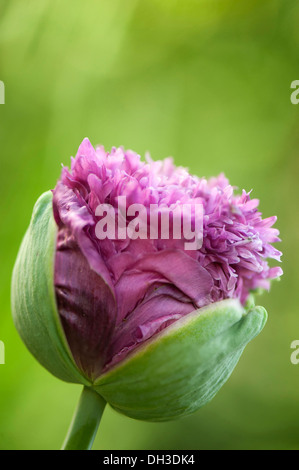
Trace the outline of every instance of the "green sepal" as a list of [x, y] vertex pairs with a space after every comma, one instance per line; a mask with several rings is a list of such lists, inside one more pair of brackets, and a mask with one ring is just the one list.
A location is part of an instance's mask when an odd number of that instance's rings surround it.
[[35, 205], [29, 227], [22, 242], [13, 271], [11, 297], [12, 312], [15, 325], [22, 339], [30, 351], [40, 363], [54, 375], [65, 381], [88, 385], [89, 381], [83, 376], [76, 366], [65, 337], [59, 317], [56, 304], [54, 288], [54, 264], [57, 229], [52, 212], [52, 192], [48, 191], [40, 196]]
[[212, 399], [231, 374], [247, 343], [261, 331], [267, 319], [267, 314], [264, 308], [256, 307], [246, 312], [238, 300], [227, 299], [210, 305], [194, 312], [171, 326], [134, 352], [126, 359], [98, 379], [94, 385], [95, 390], [116, 410], [132, 418], [151, 421], [165, 421], [193, 413]]

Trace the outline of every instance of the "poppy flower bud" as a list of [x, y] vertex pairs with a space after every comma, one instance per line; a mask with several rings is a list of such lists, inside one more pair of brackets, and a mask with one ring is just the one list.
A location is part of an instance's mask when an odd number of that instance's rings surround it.
[[[278, 240], [278, 230], [271, 228], [277, 218], [263, 219], [257, 209], [259, 202], [244, 191], [238, 196], [224, 175], [207, 180], [190, 175], [186, 169], [174, 167], [172, 160], [142, 162], [136, 153], [118, 148], [107, 154], [101, 146], [95, 149], [85, 138], [72, 162], [70, 171], [65, 166], [55, 189], [42, 195], [36, 203], [30, 225], [22, 243], [14, 269], [12, 285], [12, 308], [15, 324], [26, 345], [43, 366], [62, 380], [83, 384], [105, 399], [113, 408], [133, 418], [154, 421], [166, 420], [192, 413], [210, 400], [229, 377], [247, 343], [259, 333], [265, 324], [267, 315], [262, 307], [246, 307], [251, 292], [259, 288], [268, 289], [271, 280], [283, 274], [279, 267], [269, 267], [267, 258], [280, 259], [281, 253], [271, 245]], [[184, 218], [189, 206], [188, 221]]]

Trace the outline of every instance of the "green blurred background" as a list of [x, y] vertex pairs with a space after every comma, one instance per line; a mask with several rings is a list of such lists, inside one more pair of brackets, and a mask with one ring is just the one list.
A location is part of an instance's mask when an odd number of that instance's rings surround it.
[[10, 281], [12, 269], [21, 239], [29, 222], [33, 205], [39, 194], [54, 186], [59, 176], [61, 163], [67, 164], [86, 135], [94, 145], [101, 143], [108, 149], [115, 145], [133, 149], [142, 155], [149, 150], [154, 160], [172, 155], [176, 163], [188, 167], [192, 173], [207, 177], [224, 171], [233, 185], [253, 191], [252, 196], [260, 199], [264, 217], [277, 214], [283, 242], [277, 247], [283, 250], [283, 279], [257, 300], [269, 311], [269, 320], [262, 334], [247, 347], [230, 379], [210, 404], [191, 417], [165, 424], [142, 423], [119, 415], [110, 409], [106, 410], [94, 447], [100, 449], [292, 449], [299, 448], [299, 367], [290, 363], [290, 343], [299, 337], [298, 241], [299, 107], [290, 103], [290, 83], [299, 78], [299, 3], [294, 0], [116, 0], [84, 1], [0, 0], [0, 78], [6, 85], [5, 104], [0, 106], [1, 189], [0, 338], [5, 344], [6, 364], [0, 366], [0, 449], [51, 449], [60, 448], [80, 393], [80, 386], [66, 384], [53, 377], [36, 362], [19, 339], [12, 322], [10, 308]]

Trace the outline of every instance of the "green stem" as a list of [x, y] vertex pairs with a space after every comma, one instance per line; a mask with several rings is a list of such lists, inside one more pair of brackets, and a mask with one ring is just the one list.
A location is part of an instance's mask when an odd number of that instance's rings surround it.
[[62, 450], [90, 450], [92, 446], [106, 403], [106, 402], [100, 395], [90, 388], [84, 386], [79, 402], [76, 409], [69, 429], [63, 445]]

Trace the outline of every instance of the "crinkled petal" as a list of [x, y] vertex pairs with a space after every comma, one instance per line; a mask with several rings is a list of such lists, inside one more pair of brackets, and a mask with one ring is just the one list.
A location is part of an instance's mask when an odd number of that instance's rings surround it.
[[116, 306], [115, 299], [110, 289], [101, 276], [91, 269], [86, 258], [81, 251], [69, 229], [60, 229], [58, 236], [55, 264], [55, 275], [54, 282], [58, 309], [67, 340], [73, 356], [78, 366], [89, 378], [94, 379], [99, 375], [105, 362], [109, 343], [113, 333], [116, 319]]

